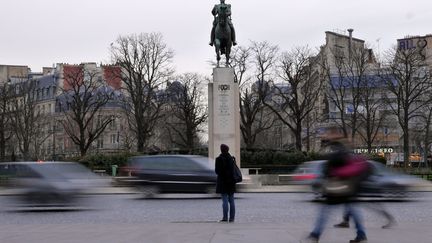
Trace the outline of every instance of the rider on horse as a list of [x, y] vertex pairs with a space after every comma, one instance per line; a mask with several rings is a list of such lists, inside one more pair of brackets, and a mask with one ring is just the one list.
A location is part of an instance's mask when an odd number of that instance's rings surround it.
[[215, 28], [218, 22], [218, 17], [222, 7], [226, 8], [228, 10], [226, 11], [228, 18], [228, 23], [231, 29], [231, 38], [234, 46], [237, 45], [236, 41], [236, 37], [234, 27], [231, 21], [231, 5], [229, 4], [225, 4], [225, 0], [220, 0], [220, 4], [216, 4], [213, 8], [212, 10], [212, 14], [215, 18], [213, 22], [213, 25], [211, 33], [211, 39], [209, 45], [212, 46], [213, 46], [215, 38]]

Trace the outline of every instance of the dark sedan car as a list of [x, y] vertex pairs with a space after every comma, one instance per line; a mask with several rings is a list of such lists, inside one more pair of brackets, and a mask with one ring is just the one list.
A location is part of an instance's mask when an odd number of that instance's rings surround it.
[[[361, 184], [359, 196], [364, 197], [406, 197], [411, 188], [421, 181], [418, 178], [411, 176], [391, 171], [382, 164], [374, 161], [368, 161], [372, 172], [370, 176], [364, 181]], [[299, 166], [299, 167], [292, 176], [293, 182], [298, 183], [310, 184], [313, 192], [319, 197], [321, 194], [323, 180], [322, 177], [323, 166], [326, 161], [323, 160], [319, 161], [313, 161], [307, 162]]]
[[130, 158], [127, 166], [121, 169], [121, 174], [126, 174], [129, 176], [121, 178], [121, 183], [136, 187], [146, 196], [151, 196], [158, 193], [194, 193], [213, 192], [215, 189], [216, 179], [216, 175], [214, 171], [213, 163], [206, 157], [194, 155], [155, 155], [153, 156], [138, 156]]
[[98, 176], [82, 165], [74, 162], [6, 162], [0, 164], [0, 174], [6, 181], [6, 187], [14, 191], [15, 198], [24, 206], [58, 206], [75, 205], [83, 199], [83, 194], [94, 186], [98, 186], [103, 184]]

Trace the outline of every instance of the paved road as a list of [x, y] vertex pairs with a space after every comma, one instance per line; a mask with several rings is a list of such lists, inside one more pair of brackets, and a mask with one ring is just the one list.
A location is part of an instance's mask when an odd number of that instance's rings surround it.
[[[220, 224], [215, 222], [221, 217], [220, 212], [221, 207], [219, 199], [201, 195], [195, 197], [170, 195], [155, 199], [141, 199], [134, 195], [100, 195], [91, 198], [92, 204], [87, 207], [88, 210], [66, 211], [43, 211], [39, 212], [9, 211], [12, 207], [7, 207], [10, 197], [0, 197], [0, 205], [3, 205], [0, 215], [0, 242], [109, 242], [260, 242], [271, 237], [271, 242], [296, 242], [309, 231], [319, 204], [310, 202], [310, 195], [303, 193], [248, 193], [238, 194], [237, 205], [237, 216], [235, 224]], [[380, 227], [385, 221], [369, 210], [367, 204], [362, 205], [370, 241], [379, 243], [398, 242], [404, 243], [415, 242], [431, 242], [432, 236], [430, 229], [432, 225], [432, 193], [425, 193], [422, 198], [413, 202], [387, 202], [383, 204], [395, 217], [399, 224], [393, 229], [381, 231]], [[321, 242], [346, 242], [354, 235], [353, 230], [329, 229]], [[341, 210], [336, 210], [332, 217], [331, 223], [337, 222], [341, 216]]]

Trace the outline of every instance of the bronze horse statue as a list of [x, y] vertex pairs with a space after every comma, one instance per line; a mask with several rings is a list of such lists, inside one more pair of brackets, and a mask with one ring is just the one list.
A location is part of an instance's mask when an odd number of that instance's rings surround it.
[[229, 25], [229, 21], [227, 13], [227, 8], [226, 6], [222, 6], [218, 15], [217, 20], [217, 24], [215, 30], [215, 50], [217, 57], [217, 67], [219, 67], [219, 63], [221, 58], [221, 55], [225, 55], [226, 59], [226, 61], [225, 66], [229, 66], [229, 62], [231, 49], [233, 42], [232, 44], [231, 31], [232, 31]]

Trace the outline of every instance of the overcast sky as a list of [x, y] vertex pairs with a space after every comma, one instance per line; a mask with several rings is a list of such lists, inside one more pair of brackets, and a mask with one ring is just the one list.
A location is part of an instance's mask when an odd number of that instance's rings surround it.
[[[213, 17], [210, 12], [214, 4], [220, 2], [215, 0], [33, 0], [1, 0], [0, 21], [0, 64], [27, 65], [34, 71], [40, 71], [42, 66], [49, 66], [61, 62], [73, 64], [84, 62], [109, 63], [109, 45], [120, 35], [145, 32], [162, 32], [165, 41], [175, 52], [174, 64], [178, 73], [197, 72], [207, 75], [212, 73], [208, 61], [214, 59], [214, 49], [207, 45]], [[293, 47], [307, 45], [314, 48], [325, 43], [325, 31], [345, 30], [349, 28], [354, 28], [354, 37], [362, 39], [382, 51], [396, 44], [396, 39], [411, 35], [424, 35], [432, 33], [432, 0], [264, 0], [225, 0], [232, 5], [232, 17], [237, 33], [237, 40], [240, 45], [248, 45], [251, 41], [266, 41], [279, 45], [282, 50], [288, 50]]]

